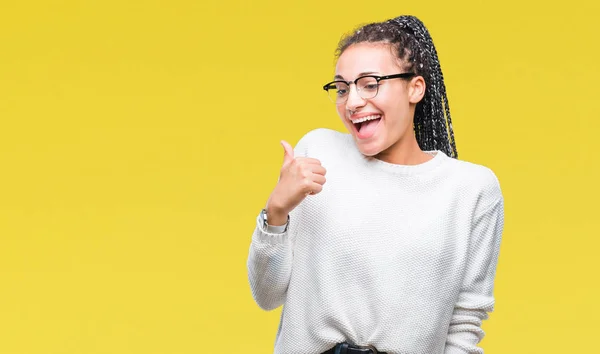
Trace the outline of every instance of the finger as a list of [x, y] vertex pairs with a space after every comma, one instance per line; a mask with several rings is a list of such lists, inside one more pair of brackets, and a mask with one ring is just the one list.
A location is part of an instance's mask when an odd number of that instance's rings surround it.
[[322, 175], [318, 174], [314, 174], [311, 179], [312, 179], [313, 182], [319, 184], [319, 185], [323, 185], [326, 181], [326, 178]]
[[323, 186], [320, 184], [316, 183], [312, 183], [306, 193], [308, 195], [315, 195], [319, 193], [323, 190]]
[[298, 157], [295, 159], [299, 162], [300, 162], [308, 164], [315, 164], [319, 165], [321, 164], [320, 160], [314, 158], [304, 157]]
[[284, 149], [284, 162], [282, 163], [286, 164], [290, 162], [294, 159], [294, 153], [293, 149], [290, 144], [283, 140], [280, 142]]
[[323, 175], [323, 177], [326, 173], [326, 169], [323, 166], [319, 165], [311, 165], [308, 167], [313, 174]]

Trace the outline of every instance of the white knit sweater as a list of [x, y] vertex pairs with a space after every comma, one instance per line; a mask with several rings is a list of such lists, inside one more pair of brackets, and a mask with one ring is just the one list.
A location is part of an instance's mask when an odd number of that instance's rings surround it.
[[496, 175], [486, 167], [450, 158], [440, 151], [434, 152], [435, 158], [418, 165], [395, 165], [361, 155], [350, 135], [327, 129], [317, 129], [306, 134], [295, 147], [295, 155], [317, 158], [327, 170], [327, 180], [321, 193], [307, 198], [290, 214], [289, 228], [284, 232], [276, 228], [264, 230], [258, 221], [252, 237], [247, 264], [252, 295], [261, 309], [270, 310], [284, 305], [273, 351], [278, 354], [318, 354], [343, 341], [360, 345], [370, 344], [387, 353], [418, 354], [453, 354], [484, 353], [478, 344], [483, 336], [481, 323], [494, 308], [493, 286], [503, 226], [503, 198]]

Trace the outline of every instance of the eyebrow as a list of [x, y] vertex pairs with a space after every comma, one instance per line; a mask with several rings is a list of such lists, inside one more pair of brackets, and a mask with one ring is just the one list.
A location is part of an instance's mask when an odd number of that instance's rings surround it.
[[[377, 74], [377, 72], [371, 71], [367, 72], [362, 72], [357, 75], [357, 77], [359, 77], [367, 75]], [[339, 80], [344, 80], [343, 76], [339, 75], [335, 75], [334, 78], [334, 80], [341, 79]]]

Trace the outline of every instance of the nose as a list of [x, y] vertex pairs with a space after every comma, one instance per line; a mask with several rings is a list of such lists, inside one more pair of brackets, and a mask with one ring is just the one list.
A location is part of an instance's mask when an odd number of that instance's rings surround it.
[[354, 111], [358, 108], [363, 106], [366, 104], [366, 100], [359, 95], [356, 85], [350, 85], [349, 90], [348, 97], [346, 103], [346, 109], [350, 111]]

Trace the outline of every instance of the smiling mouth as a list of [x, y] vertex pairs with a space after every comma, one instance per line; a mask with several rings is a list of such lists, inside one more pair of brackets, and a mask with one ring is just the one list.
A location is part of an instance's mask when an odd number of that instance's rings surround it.
[[360, 139], [367, 139], [373, 136], [383, 116], [379, 114], [373, 114], [368, 116], [362, 117], [358, 119], [351, 120], [355, 129], [356, 133], [356, 137]]

